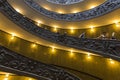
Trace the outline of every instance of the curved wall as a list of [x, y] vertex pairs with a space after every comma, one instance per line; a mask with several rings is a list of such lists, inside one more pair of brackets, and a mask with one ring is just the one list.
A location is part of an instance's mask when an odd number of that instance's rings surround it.
[[[59, 21], [49, 18], [45, 16], [44, 16], [31, 8], [24, 3], [24, 1], [20, 0], [15, 1], [13, 0], [8, 0], [9, 3], [16, 9], [20, 9], [21, 13], [26, 16], [35, 21], [40, 21], [40, 22], [49, 26], [60, 28], [67, 29], [72, 29], [70, 28], [77, 29], [90, 28], [90, 26], [94, 26], [96, 27], [105, 25], [109, 24], [114, 23], [115, 20], [120, 20], [119, 18], [120, 14], [119, 15], [120, 9], [118, 9], [110, 13], [97, 18], [92, 19], [84, 21], [76, 22], [61, 21]], [[114, 15], [114, 17], [110, 17], [113, 15]]]

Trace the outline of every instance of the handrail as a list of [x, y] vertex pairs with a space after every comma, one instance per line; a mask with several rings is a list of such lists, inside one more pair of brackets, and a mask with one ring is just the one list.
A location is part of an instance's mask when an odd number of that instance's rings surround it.
[[86, 20], [101, 16], [106, 14], [116, 9], [120, 8], [120, 0], [107, 0], [102, 4], [97, 7], [96, 7], [92, 9], [81, 12], [68, 14], [61, 14], [51, 11], [48, 10], [42, 7], [36, 2], [33, 0], [24, 0], [25, 3], [29, 6], [35, 10], [39, 12], [43, 15], [48, 16], [46, 17], [52, 18], [57, 20], [72, 21], [77, 21]]
[[2, 46], [0, 46], [0, 68], [3, 68], [16, 73], [17, 72], [18, 74], [22, 74], [23, 73], [25, 75], [32, 76], [37, 79], [40, 80], [80, 80], [80, 79], [73, 75], [69, 73], [64, 70], [53, 66], [48, 64], [43, 64], [45, 63], [39, 62], [34, 60], [23, 56], [8, 49]]
[[69, 5], [82, 2], [83, 1], [85, 0], [47, 0], [48, 2], [61, 5]]
[[4, 0], [0, 0], [0, 4], [2, 4], [0, 8], [2, 13], [15, 23], [20, 27], [25, 30], [37, 36], [52, 42], [66, 46], [67, 46], [83, 50], [95, 53], [103, 56], [112, 58], [120, 61], [120, 41], [114, 40], [106, 40], [96, 39], [80, 38], [70, 36], [63, 34], [62, 36], [61, 34], [52, 32], [43, 28], [37, 26], [34, 21], [33, 21], [21, 14], [17, 12], [12, 8], [8, 2]]

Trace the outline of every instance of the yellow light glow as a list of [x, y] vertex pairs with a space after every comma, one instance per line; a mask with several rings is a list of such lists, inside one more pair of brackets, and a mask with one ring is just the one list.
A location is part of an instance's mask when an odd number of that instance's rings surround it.
[[116, 27], [119, 27], [120, 26], [119, 22], [115, 22]]
[[72, 11], [72, 13], [76, 13], [80, 11], [77, 10], [73, 10], [75, 11]]
[[94, 30], [94, 26], [90, 26], [91, 30], [91, 32], [92, 32], [96, 31]]
[[4, 78], [4, 80], [8, 80], [8, 78]]
[[95, 28], [93, 27], [95, 26], [90, 26], [91, 29]]
[[38, 24], [42, 24], [43, 22], [40, 20], [37, 21]]
[[34, 43], [30, 46], [33, 48], [37, 47], [36, 43]]
[[91, 54], [89, 52], [87, 55], [88, 60], [89, 59], [91, 58]]
[[37, 24], [37, 26], [42, 26], [40, 25], [44, 23], [40, 20], [36, 20]]
[[113, 64], [115, 63], [110, 57], [110, 63]]
[[5, 76], [7, 79], [9, 77], [9, 73], [8, 72]]
[[29, 80], [32, 80], [30, 77]]
[[72, 27], [70, 30], [71, 33], [74, 33], [74, 29]]
[[52, 46], [52, 52], [55, 52], [55, 48], [56, 47]]
[[120, 25], [118, 24], [116, 24], [116, 27], [119, 27]]
[[114, 23], [119, 23], [119, 20], [114, 20]]
[[40, 23], [37, 23], [38, 26], [40, 26]]
[[89, 8], [91, 9], [96, 7], [97, 6], [93, 5]]
[[53, 30], [56, 32], [57, 32], [57, 28], [55, 26]]
[[15, 10], [19, 13], [21, 13], [20, 9], [16, 8]]
[[13, 40], [15, 36], [15, 33], [11, 33], [11, 39]]
[[71, 50], [69, 56], [72, 57], [74, 56], [73, 50]]
[[15, 35], [15, 33], [10, 34], [14, 37]]
[[58, 32], [57, 31], [58, 26], [54, 25], [52, 26], [54, 27], [53, 30], [54, 32]]
[[50, 7], [46, 5], [44, 5], [44, 8], [48, 10], [50, 10]]
[[56, 11], [61, 14], [65, 13], [61, 10]]

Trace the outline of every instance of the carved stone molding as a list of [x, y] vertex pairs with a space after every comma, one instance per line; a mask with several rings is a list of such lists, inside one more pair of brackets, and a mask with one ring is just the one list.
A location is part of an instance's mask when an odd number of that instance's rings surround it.
[[52, 18], [57, 20], [72, 21], [77, 21], [86, 20], [101, 16], [110, 12], [118, 8], [120, 8], [120, 0], [107, 0], [102, 4], [99, 6], [92, 9], [81, 12], [70, 14], [61, 14], [47, 10], [48, 9], [45, 9], [42, 7], [37, 3], [33, 0], [24, 0], [25, 3], [35, 10], [44, 15], [50, 18]]
[[22, 73], [27, 75], [28, 74], [29, 76], [33, 76], [39, 80], [80, 80], [80, 79], [63, 70], [57, 67], [55, 67], [51, 65], [45, 64], [31, 59], [18, 54], [19, 53], [16, 53], [2, 46], [0, 46], [0, 67], [3, 66], [8, 68], [5, 68], [9, 70], [13, 69], [11, 70], [17, 71], [17, 73]]
[[56, 4], [64, 5], [68, 5], [78, 3], [83, 1], [85, 0], [47, 0], [48, 2]]

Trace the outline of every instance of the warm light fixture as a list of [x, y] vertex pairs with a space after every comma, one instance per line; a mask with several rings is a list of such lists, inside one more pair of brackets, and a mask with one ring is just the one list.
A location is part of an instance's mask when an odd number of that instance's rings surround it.
[[57, 27], [59, 26], [53, 25], [53, 31], [56, 32], [57, 32]]
[[48, 10], [50, 10], [50, 7], [46, 5], [43, 6], [43, 7]]
[[77, 10], [73, 10], [75, 11], [72, 11], [72, 13], [76, 13], [80, 11]]
[[37, 26], [40, 26], [40, 23], [37, 23]]
[[4, 80], [8, 80], [8, 78], [4, 78]]
[[70, 30], [71, 33], [74, 33], [74, 29], [72, 27]]
[[14, 33], [11, 33], [11, 39], [14, 39], [15, 35]]
[[41, 24], [44, 23], [40, 20], [38, 20], [37, 23]]
[[32, 80], [30, 77], [29, 80]]
[[110, 57], [110, 63], [113, 64], [115, 63]]
[[90, 26], [91, 29], [95, 28], [93, 27], [95, 26]]
[[55, 52], [55, 48], [56, 47], [52, 46], [52, 52]]
[[15, 35], [14, 33], [11, 34], [13, 38]]
[[74, 56], [73, 50], [71, 50], [69, 56], [72, 57]]
[[5, 77], [8, 78], [9, 77], [9, 73], [5, 74]]
[[96, 7], [97, 6], [93, 5], [89, 8], [91, 9]]
[[35, 21], [37, 22], [37, 26], [40, 26], [43, 22], [40, 20]]
[[87, 58], [90, 59], [91, 58], [91, 54], [89, 53], [87, 53]]
[[91, 32], [94, 32], [94, 26], [90, 26], [91, 30]]
[[37, 46], [36, 43], [34, 43], [30, 46], [33, 48], [35, 48]]
[[16, 8], [14, 9], [19, 13], [21, 13], [20, 9]]
[[61, 14], [63, 14], [63, 11], [61, 10], [56, 11]]
[[119, 23], [119, 22], [115, 22], [117, 28], [118, 27], [120, 26]]
[[57, 32], [57, 28], [55, 26], [53, 30], [56, 32]]

